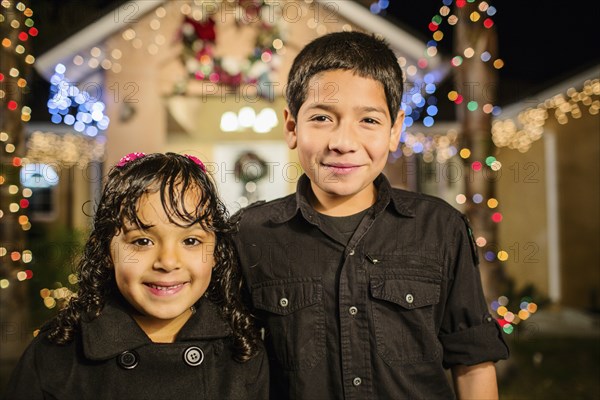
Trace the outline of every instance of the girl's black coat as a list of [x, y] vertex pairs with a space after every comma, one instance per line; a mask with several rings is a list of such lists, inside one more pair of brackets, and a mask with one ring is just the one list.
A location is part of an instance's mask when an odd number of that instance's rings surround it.
[[[196, 312], [181, 330], [174, 343], [153, 343], [123, 308], [116, 304], [106, 305], [99, 317], [88, 323], [82, 323], [81, 332], [75, 340], [66, 345], [56, 345], [47, 340], [47, 332], [43, 331], [32, 341], [13, 372], [6, 394], [6, 399], [167, 399], [171, 400], [202, 399], [268, 399], [268, 362], [262, 347], [258, 355], [246, 363], [239, 363], [232, 360], [231, 331], [213, 303], [203, 299], [198, 303]], [[199, 362], [198, 355], [203, 356], [202, 362], [196, 366], [189, 365]], [[196, 349], [185, 352], [192, 347], [200, 348], [201, 352]]]

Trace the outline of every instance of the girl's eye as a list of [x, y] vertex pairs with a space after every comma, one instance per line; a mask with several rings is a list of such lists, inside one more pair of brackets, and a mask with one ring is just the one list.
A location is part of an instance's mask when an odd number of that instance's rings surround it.
[[140, 247], [143, 247], [152, 245], [152, 241], [150, 239], [146, 238], [140, 238], [133, 240], [132, 243], [133, 244]]
[[195, 238], [187, 238], [183, 241], [186, 246], [193, 246], [198, 245], [202, 243], [199, 239]]

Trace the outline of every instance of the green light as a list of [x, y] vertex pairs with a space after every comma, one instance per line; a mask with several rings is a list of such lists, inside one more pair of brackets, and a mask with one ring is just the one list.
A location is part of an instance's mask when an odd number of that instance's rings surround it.
[[496, 160], [496, 158], [492, 156], [488, 156], [485, 161], [486, 163], [486, 165], [491, 166]]
[[470, 101], [469, 103], [468, 101], [467, 107], [469, 111], [474, 111], [478, 109], [478, 103], [475, 101]]

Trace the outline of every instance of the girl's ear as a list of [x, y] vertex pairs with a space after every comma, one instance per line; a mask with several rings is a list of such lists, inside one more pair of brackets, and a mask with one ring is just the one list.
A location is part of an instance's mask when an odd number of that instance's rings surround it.
[[295, 149], [297, 145], [297, 134], [296, 130], [297, 126], [295, 119], [291, 114], [288, 108], [284, 108], [284, 129], [285, 137], [287, 144], [290, 149]]

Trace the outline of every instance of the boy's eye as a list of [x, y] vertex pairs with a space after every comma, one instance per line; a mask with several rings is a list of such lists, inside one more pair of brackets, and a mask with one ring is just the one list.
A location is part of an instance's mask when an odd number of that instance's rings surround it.
[[372, 118], [364, 118], [363, 121], [364, 122], [368, 124], [379, 124], [379, 121], [376, 120]]
[[149, 246], [153, 244], [151, 240], [147, 238], [140, 238], [133, 240], [131, 243], [134, 245], [142, 247]]
[[317, 115], [312, 117], [311, 117], [310, 121], [325, 122], [329, 120], [329, 117], [324, 115]]

